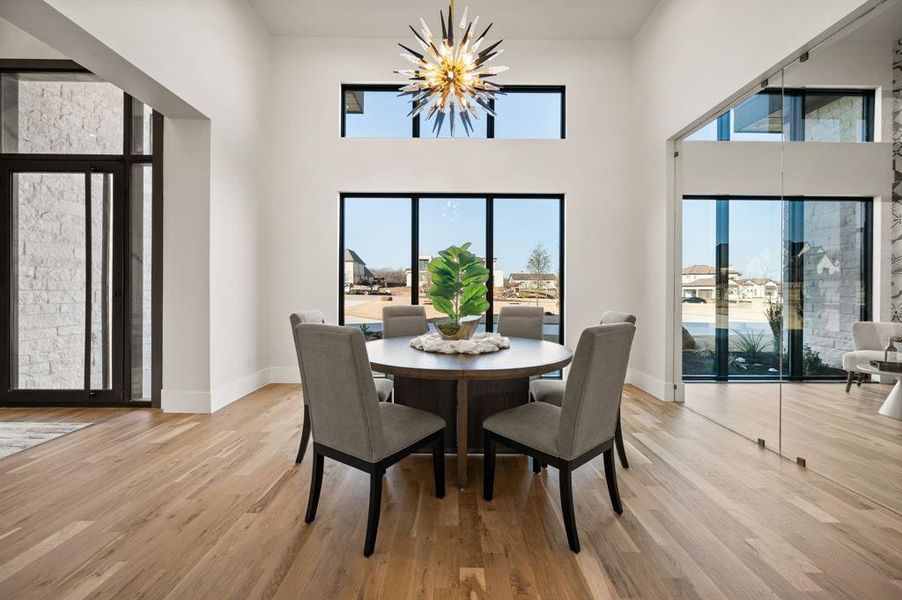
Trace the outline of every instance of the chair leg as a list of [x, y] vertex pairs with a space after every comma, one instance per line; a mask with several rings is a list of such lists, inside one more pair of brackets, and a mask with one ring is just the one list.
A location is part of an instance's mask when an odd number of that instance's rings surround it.
[[381, 510], [382, 478], [383, 473], [379, 472], [375, 472], [370, 475], [370, 490], [367, 526], [365, 542], [363, 554], [367, 558], [373, 553], [377, 534]]
[[307, 512], [306, 511], [305, 522], [309, 524], [315, 519], [319, 499], [322, 485], [324, 465], [324, 456], [318, 453], [314, 447], [314, 461], [312, 471], [311, 487], [309, 492]]
[[433, 446], [433, 468], [434, 474], [435, 494], [437, 498], [444, 498], [445, 494], [445, 473], [444, 436], [441, 431], [437, 436]]
[[574, 553], [580, 553], [580, 545], [575, 520], [572, 492], [572, 486], [571, 471], [569, 467], [565, 465], [560, 468], [560, 487], [561, 507], [564, 524], [569, 546]]
[[845, 393], [849, 393], [853, 380], [853, 374], [850, 370], [847, 374]]
[[860, 373], [858, 374], [857, 375], [857, 387], [860, 388], [863, 381], [864, 381], [865, 375], [866, 374]]
[[484, 500], [489, 501], [493, 499], [494, 478], [495, 464], [495, 442], [491, 433], [487, 429], [484, 433], [484, 487], [483, 494]]
[[622, 515], [623, 509], [616, 478], [613, 448], [604, 451], [603, 458], [606, 482], [614, 511]]
[[617, 452], [621, 466], [625, 469], [629, 469], [629, 466], [625, 450], [622, 431], [622, 426], [620, 416], [618, 411], [618, 419], [615, 431], [615, 437], [614, 439]]
[[533, 457], [531, 458], [530, 458], [532, 465], [532, 469], [533, 473], [537, 474], [541, 473], [542, 467], [542, 463], [537, 459]]
[[303, 413], [303, 419], [301, 437], [299, 451], [296, 459], [296, 463], [301, 463], [304, 457], [309, 441], [311, 433], [311, 427], [309, 415], [309, 410], [305, 402]]

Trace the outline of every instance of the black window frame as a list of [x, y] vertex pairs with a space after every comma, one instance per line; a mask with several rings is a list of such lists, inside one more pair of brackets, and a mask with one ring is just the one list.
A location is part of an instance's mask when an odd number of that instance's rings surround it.
[[[549, 139], [566, 139], [566, 86], [560, 85], [504, 85], [500, 87], [503, 94], [538, 93], [556, 94], [560, 96], [560, 138], [546, 138]], [[341, 117], [340, 138], [348, 138], [346, 130], [346, 111], [345, 96], [346, 92], [399, 92], [400, 86], [392, 84], [341, 84], [340, 113]], [[434, 137], [429, 135], [421, 136], [421, 122], [420, 115], [411, 116], [411, 138]], [[486, 139], [495, 139], [495, 117], [488, 113], [485, 115], [486, 121]], [[504, 139], [532, 139], [534, 138], [506, 138]], [[490, 106], [494, 107], [494, 101], [490, 101]], [[407, 138], [393, 138], [397, 139], [409, 139]], [[465, 135], [457, 137], [465, 138]]]
[[[163, 316], [162, 312], [163, 288], [163, 156], [164, 116], [154, 109], [152, 113], [151, 154], [134, 154], [133, 110], [135, 99], [123, 89], [123, 146], [120, 154], [0, 153], [0, 169], [10, 174], [0, 184], [4, 199], [11, 189], [13, 173], [24, 168], [122, 173], [118, 185], [123, 197], [122, 246], [116, 249], [122, 253], [122, 276], [117, 288], [113, 289], [113, 302], [121, 305], [121, 323], [114, 324], [114, 331], [121, 328], [122, 339], [114, 341], [114, 347], [121, 348], [122, 356], [119, 367], [112, 377], [121, 382], [121, 394], [102, 394], [92, 390], [63, 390], [11, 389], [13, 355], [18, 355], [11, 329], [13, 309], [10, 290], [6, 285], [13, 272], [14, 252], [0, 264], [0, 306], [3, 310], [0, 320], [0, 351], [10, 359], [6, 368], [0, 368], [0, 406], [74, 406], [161, 407]], [[131, 393], [132, 386], [131, 251], [134, 242], [131, 238], [132, 169], [134, 165], [151, 165], [152, 171], [151, 340], [151, 399], [133, 400]], [[0, 59], [0, 75], [11, 73], [92, 73], [72, 60]], [[9, 206], [0, 216], [0, 245], [5, 249], [11, 241], [10, 233], [14, 224], [12, 210]]]
[[[857, 202], [862, 208], [864, 221], [862, 236], [862, 268], [861, 273], [864, 296], [858, 320], [868, 321], [872, 318], [874, 294], [873, 289], [873, 246], [874, 226], [873, 219], [874, 197], [816, 196], [720, 195], [686, 194], [681, 200], [704, 200], [716, 202], [715, 249], [715, 303], [715, 311], [719, 314], [728, 314], [729, 231], [730, 200], [783, 201], [783, 216], [787, 221], [782, 241], [784, 256], [791, 257], [799, 253], [792, 243], [793, 234], [803, 231], [803, 216], [801, 212], [805, 202], [832, 201]], [[804, 329], [783, 329], [788, 361], [781, 369], [782, 373], [773, 376], [730, 374], [728, 365], [729, 353], [729, 329], [718, 328], [715, 323], [715, 347], [714, 374], [679, 374], [684, 382], [720, 382], [783, 381], [802, 382], [843, 380], [845, 375], [805, 375], [803, 365]], [[791, 285], [803, 290], [804, 278], [798, 260], [788, 260], [782, 265], [781, 282], [781, 295], [785, 307], [787, 300], [786, 288]], [[679, 302], [682, 307], [682, 281]]]
[[[838, 95], [862, 98], [862, 119], [864, 123], [864, 139], [854, 142], [844, 143], [868, 143], [874, 141], [875, 121], [875, 108], [876, 89], [820, 88], [766, 88], [753, 95], [779, 95], [783, 97], [783, 131], [788, 134], [783, 141], [794, 141], [801, 142], [808, 141], [805, 137], [805, 102], [807, 96], [831, 96]], [[730, 137], [732, 127], [730, 111], [752, 97], [750, 96], [724, 112], [715, 118], [717, 135], [716, 141], [734, 141]], [[690, 136], [707, 125], [706, 123], [685, 137]]]
[[[346, 200], [355, 198], [374, 199], [394, 198], [403, 200], [409, 199], [411, 203], [410, 219], [411, 293], [411, 305], [419, 305], [419, 259], [419, 200], [424, 199], [481, 199], [485, 201], [486, 260], [494, 256], [494, 208], [496, 200], [537, 199], [556, 200], [559, 204], [559, 254], [558, 258], [559, 286], [559, 328], [558, 343], [564, 344], [565, 334], [565, 281], [564, 277], [565, 253], [565, 195], [557, 193], [490, 193], [486, 194], [472, 193], [403, 193], [399, 192], [377, 193], [348, 192], [339, 194], [338, 278], [338, 324], [343, 326], [345, 313], [344, 299], [345, 277], [344, 265]], [[494, 331], [494, 268], [489, 268], [490, 274], [487, 295], [489, 306], [485, 314], [486, 332]]]

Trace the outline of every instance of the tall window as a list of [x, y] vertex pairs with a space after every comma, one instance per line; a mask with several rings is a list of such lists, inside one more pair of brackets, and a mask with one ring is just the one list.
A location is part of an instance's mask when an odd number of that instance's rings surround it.
[[341, 261], [343, 312], [341, 316], [345, 324], [360, 326], [369, 337], [381, 336], [381, 313], [384, 305], [409, 305], [413, 303], [411, 292], [411, 251], [410, 240], [412, 201], [411, 197], [346, 197], [343, 202], [342, 219], [344, 226], [342, 232], [343, 245]]
[[341, 201], [339, 318], [341, 324], [359, 326], [370, 339], [380, 337], [382, 306], [399, 304], [417, 304], [425, 306], [429, 320], [443, 317], [428, 301], [429, 277], [426, 268], [430, 260], [446, 247], [471, 242], [471, 250], [483, 259], [491, 272], [488, 295], [490, 310], [482, 316], [480, 330], [494, 331], [500, 307], [507, 305], [536, 305], [544, 307], [546, 340], [563, 342], [563, 197], [559, 195], [530, 195], [342, 194]]
[[[502, 86], [503, 93], [490, 103], [497, 117], [480, 111], [480, 118], [472, 120], [473, 128], [469, 138], [548, 139], [563, 139], [565, 135], [565, 88], [561, 86]], [[422, 115], [410, 116], [412, 107], [408, 96], [399, 96], [398, 85], [366, 85], [346, 84], [341, 89], [342, 112], [341, 137], [379, 137], [386, 138], [451, 137], [447, 121], [438, 136], [434, 130], [435, 118], [428, 121]], [[455, 137], [467, 137], [461, 125]]]
[[853, 349], [851, 330], [852, 322], [869, 319], [871, 307], [871, 265], [872, 207], [870, 199], [692, 197], [683, 200], [682, 338], [684, 379], [827, 379], [843, 377], [842, 354]]
[[159, 401], [160, 380], [158, 347], [159, 327], [159, 265], [151, 259], [160, 252], [159, 218], [162, 117], [143, 103], [71, 62], [6, 60], [0, 66], [0, 190], [6, 210], [0, 220], [0, 243], [5, 257], [0, 275], [5, 281], [0, 333], [4, 355], [13, 358], [0, 368], [0, 401], [100, 404]]
[[687, 136], [687, 141], [784, 141], [784, 135], [787, 141], [844, 142], [872, 142], [874, 138], [874, 104], [875, 92], [870, 90], [781, 89], [774, 88], [763, 91], [750, 97]]

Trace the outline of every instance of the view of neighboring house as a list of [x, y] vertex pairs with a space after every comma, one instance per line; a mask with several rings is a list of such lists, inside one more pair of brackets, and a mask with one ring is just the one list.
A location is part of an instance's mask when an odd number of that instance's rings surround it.
[[509, 277], [507, 281], [506, 287], [516, 290], [534, 290], [557, 291], [557, 276], [553, 273], [512, 273]]
[[[728, 273], [728, 301], [734, 302], [746, 300], [759, 299], [775, 300], [780, 296], [780, 290], [779, 283], [767, 278], [741, 278], [741, 272], [731, 269]], [[697, 297], [707, 301], [714, 302], [716, 293], [716, 270], [714, 266], [698, 264], [683, 268], [682, 279], [683, 298]]]
[[[431, 282], [427, 268], [428, 264], [432, 259], [433, 255], [419, 255], [418, 259], [419, 279], [419, 287], [424, 288], [429, 286]], [[494, 287], [498, 288], [502, 287], [504, 281], [503, 270], [493, 269]], [[406, 285], [411, 288], [412, 280], [412, 268], [405, 268]], [[482, 264], [485, 265], [485, 259], [481, 259]], [[493, 262], [496, 264], [498, 259], [496, 257]]]
[[345, 284], [350, 285], [354, 285], [361, 284], [366, 285], [372, 283], [374, 279], [374, 275], [366, 265], [362, 258], [354, 251], [350, 249], [346, 249], [344, 253], [344, 276]]
[[773, 301], [779, 297], [779, 284], [768, 278], [751, 278], [749, 279], [743, 279], [738, 281], [738, 296], [740, 300], [753, 299], [765, 299]]

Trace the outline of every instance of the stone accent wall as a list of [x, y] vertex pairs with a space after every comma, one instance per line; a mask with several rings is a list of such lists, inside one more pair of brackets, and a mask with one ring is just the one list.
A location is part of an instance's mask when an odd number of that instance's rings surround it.
[[862, 218], [860, 206], [857, 202], [827, 201], [811, 201], [805, 203], [804, 214], [805, 243], [809, 246], [803, 255], [803, 289], [804, 341], [830, 367], [841, 368], [842, 354], [853, 349], [850, 333], [852, 324], [859, 320], [862, 298], [861, 279], [862, 257]]
[[84, 176], [80, 174], [22, 174], [15, 178], [14, 193], [17, 197], [18, 287], [18, 387], [24, 389], [78, 389], [83, 387], [84, 377], [85, 291], [85, 221]]
[[902, 39], [898, 39], [893, 49], [894, 54], [893, 67], [893, 130], [892, 134], [894, 182], [893, 190], [891, 234], [891, 303], [892, 321], [902, 322]]
[[[102, 154], [123, 154], [123, 92], [109, 83], [94, 81], [41, 81], [41, 75], [21, 76], [4, 81], [4, 86], [15, 86], [14, 90], [4, 90], [5, 94], [14, 93], [17, 98], [18, 109], [17, 132], [6, 132], [10, 136], [4, 143], [6, 151], [17, 151], [21, 153]], [[14, 139], [17, 144], [16, 150], [8, 149]]]

